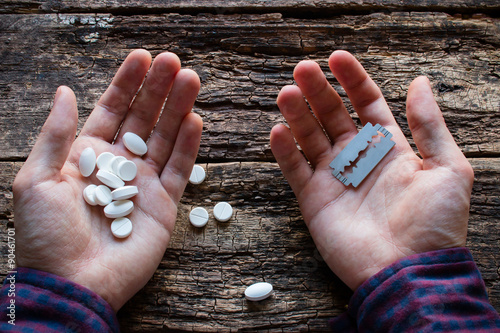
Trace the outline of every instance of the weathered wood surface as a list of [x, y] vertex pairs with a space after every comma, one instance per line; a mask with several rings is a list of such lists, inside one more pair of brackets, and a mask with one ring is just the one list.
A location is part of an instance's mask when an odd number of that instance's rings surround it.
[[498, 20], [485, 18], [464, 20], [441, 14], [396, 13], [312, 20], [286, 19], [279, 14], [214, 16], [169, 15], [118, 17], [107, 15], [3, 15], [0, 24], [1, 65], [0, 88], [0, 127], [6, 129], [0, 137], [1, 159], [22, 159], [26, 157], [48, 112], [54, 91], [59, 84], [69, 85], [76, 91], [83, 120], [88, 115], [98, 97], [104, 90], [122, 59], [132, 48], [143, 47], [157, 53], [166, 49], [176, 52], [184, 63], [198, 72], [202, 80], [202, 87], [195, 111], [202, 115], [206, 123], [200, 154], [200, 160], [273, 160], [268, 143], [268, 133], [273, 124], [282, 120], [274, 102], [280, 87], [293, 82], [292, 75], [294, 64], [305, 58], [317, 59], [327, 71], [326, 59], [332, 50], [342, 48], [355, 53], [381, 87], [398, 121], [408, 135], [404, 109], [406, 91], [411, 80], [418, 75], [428, 75], [433, 82], [437, 96], [451, 130], [460, 145], [470, 154], [479, 153], [482, 144], [496, 149], [491, 153], [499, 155], [500, 129], [499, 107], [500, 103], [500, 30]]
[[[119, 318], [124, 331], [154, 331], [167, 328], [181, 331], [276, 331], [327, 331], [327, 319], [344, 311], [351, 292], [330, 272], [318, 255], [305, 227], [293, 195], [275, 163], [268, 144], [269, 132], [273, 125], [283, 121], [274, 103], [280, 87], [293, 82], [292, 73], [296, 63], [305, 58], [317, 60], [327, 71], [327, 57], [333, 49], [345, 49], [354, 53], [381, 87], [399, 123], [411, 141], [404, 110], [406, 91], [411, 79], [419, 75], [427, 75], [433, 83], [434, 91], [452, 133], [474, 167], [476, 180], [473, 193], [468, 243], [483, 274], [493, 306], [500, 311], [499, 242], [500, 232], [500, 19], [483, 15], [448, 15], [444, 13], [386, 12], [392, 8], [432, 10], [442, 9], [454, 14], [462, 12], [496, 14], [499, 6], [497, 1], [417, 1], [273, 1], [268, 9], [269, 1], [198, 1], [0, 1], [0, 13], [19, 13], [0, 16], [0, 36], [0, 240], [5, 243], [6, 229], [13, 221], [11, 184], [16, 173], [27, 156], [50, 109], [53, 94], [58, 85], [67, 84], [75, 90], [79, 103], [81, 126], [123, 59], [134, 48], [143, 47], [157, 54], [165, 49], [177, 53], [184, 65], [197, 71], [202, 81], [202, 89], [194, 110], [202, 116], [205, 124], [198, 161], [208, 169], [208, 180], [199, 186], [188, 186], [180, 207], [175, 233], [159, 269], [149, 284], [120, 311]], [[229, 201], [236, 209], [235, 219], [226, 225], [212, 221], [202, 231], [189, 226], [186, 216], [193, 205], [203, 205], [209, 209], [219, 200]], [[256, 305], [245, 301], [241, 293], [249, 283], [263, 280], [273, 283], [277, 291], [273, 298]], [[5, 267], [7, 247], [1, 246], [0, 267]], [[297, 13], [314, 7], [332, 18], [327, 18], [316, 11]], [[254, 15], [227, 14], [248, 10]], [[378, 4], [388, 5], [383, 12], [367, 13], [381, 9]], [[182, 14], [155, 14], [179, 10]], [[205, 10], [213, 13], [192, 15]]]
[[[295, 331], [303, 330], [326, 331], [328, 319], [344, 311], [350, 295], [349, 289], [333, 275], [318, 254], [303, 222], [294, 196], [275, 163], [261, 162], [235, 162], [203, 165], [207, 170], [207, 180], [199, 186], [188, 185], [179, 210], [179, 215], [170, 245], [158, 270], [148, 285], [129, 302], [118, 314], [124, 331], [149, 331], [167, 328], [179, 330], [212, 331], [246, 330]], [[488, 158], [469, 159], [475, 170], [475, 183], [473, 192], [468, 242], [486, 283], [493, 306], [500, 310], [500, 299], [498, 239], [500, 232], [500, 160]], [[235, 209], [234, 218], [228, 223], [218, 223], [212, 219], [202, 231], [192, 227], [186, 217], [192, 206], [204, 206], [211, 212], [213, 204], [221, 200], [228, 200]], [[22, 162], [1, 162], [0, 202], [3, 212], [1, 216], [1, 239], [5, 238], [7, 226], [12, 226], [11, 182]], [[275, 287], [275, 295], [270, 299], [256, 304], [246, 301], [242, 295], [245, 288], [254, 281], [270, 281]], [[4, 245], [1, 252], [4, 259], [7, 250]]]
[[324, 0], [320, 1], [290, 0], [180, 0], [165, 1], [161, 0], [109, 0], [105, 1], [95, 0], [90, 1], [68, 0], [53, 0], [49, 1], [35, 0], [0, 0], [0, 13], [16, 13], [79, 12], [102, 12], [120, 14], [154, 13], [172, 11], [185, 13], [202, 12], [209, 12], [218, 14], [260, 12], [282, 12], [303, 17], [310, 17], [310, 15], [336, 15], [340, 12], [358, 13], [379, 11], [438, 11], [471, 14], [487, 11], [488, 15], [499, 14], [500, 5], [497, 0], [385, 0]]

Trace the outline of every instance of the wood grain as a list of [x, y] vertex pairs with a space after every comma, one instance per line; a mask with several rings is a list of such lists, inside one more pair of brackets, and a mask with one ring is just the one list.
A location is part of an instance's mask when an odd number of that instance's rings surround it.
[[[481, 156], [483, 145], [490, 147], [488, 154], [498, 156], [500, 137], [500, 66], [500, 32], [498, 20], [485, 18], [464, 20], [441, 14], [396, 13], [311, 20], [287, 19], [278, 14], [254, 15], [206, 15], [200, 16], [178, 15], [160, 15], [121, 17], [107, 15], [2, 15], [0, 40], [2, 64], [0, 68], [0, 127], [5, 129], [0, 137], [0, 159], [21, 160], [26, 158], [47, 115], [57, 86], [62, 84], [71, 85], [78, 97], [81, 120], [85, 119], [108, 84], [121, 61], [132, 48], [143, 47], [156, 54], [165, 50], [176, 52], [185, 66], [193, 68], [201, 77], [202, 87], [195, 109], [204, 118], [205, 128], [199, 157], [200, 161], [239, 160], [273, 161], [268, 142], [268, 133], [273, 125], [283, 121], [274, 102], [281, 86], [293, 83], [293, 67], [304, 58], [317, 60], [328, 74], [327, 59], [333, 49], [347, 49], [355, 54], [382, 89], [396, 118], [406, 134], [410, 137], [405, 116], [405, 101], [407, 88], [413, 78], [419, 75], [427, 75], [433, 83], [436, 95], [452, 133], [460, 146], [471, 156]], [[337, 87], [340, 94], [345, 97], [343, 90]], [[333, 85], [336, 80], [328, 73]]]
[[[227, 332], [234, 330], [297, 331], [301, 330], [328, 331], [327, 320], [345, 311], [351, 292], [328, 268], [318, 253], [303, 221], [294, 196], [276, 164], [265, 162], [206, 163], [207, 180], [199, 186], [188, 185], [181, 203], [174, 233], [168, 249], [154, 277], [118, 314], [124, 332], [141, 331], [155, 331], [163, 329], [210, 332]], [[496, 309], [500, 309], [500, 299], [498, 238], [500, 234], [500, 190], [498, 186], [500, 171], [500, 159], [477, 158], [469, 159], [475, 170], [475, 179], [470, 216], [468, 243], [487, 285], [491, 302]], [[1, 177], [0, 200], [2, 209], [0, 238], [5, 242], [6, 228], [12, 226], [11, 182], [21, 165], [17, 162], [0, 162]], [[191, 227], [187, 216], [193, 206], [203, 206], [211, 213], [213, 206], [221, 200], [230, 202], [236, 212], [229, 223], [218, 223], [212, 218], [204, 229]], [[268, 300], [256, 303], [246, 301], [242, 295], [246, 286], [258, 281], [271, 282], [276, 290], [274, 296]], [[2, 261], [5, 257], [7, 246], [1, 246]], [[0, 266], [2, 272], [6, 271], [3, 261]]]
[[264, 12], [284, 12], [302, 17], [333, 15], [348, 13], [358, 13], [378, 11], [435, 11], [464, 13], [470, 15], [477, 13], [499, 14], [500, 4], [495, 0], [444, 0], [440, 1], [428, 0], [338, 0], [307, 1], [299, 0], [219, 0], [215, 1], [207, 0], [172, 0], [168, 1], [156, 0], [128, 0], [124, 1], [114, 0], [101, 1], [97, 0], [85, 1], [71, 0], [67, 1], [55, 0], [48, 1], [36, 0], [0, 0], [0, 13], [18, 13], [87, 12], [97, 13], [101, 12], [127, 14], [170, 12], [190, 13], [195, 12], [209, 12], [218, 14]]
[[[305, 226], [294, 196], [276, 164], [269, 147], [269, 132], [273, 125], [284, 121], [274, 102], [281, 86], [293, 83], [293, 68], [302, 59], [315, 59], [326, 72], [328, 78], [347, 103], [346, 94], [328, 71], [327, 58], [334, 49], [345, 49], [354, 53], [381, 88], [399, 124], [412, 143], [405, 112], [406, 91], [412, 79], [420, 74], [428, 76], [453, 136], [474, 167], [476, 179], [472, 196], [468, 243], [484, 278], [492, 304], [500, 311], [500, 289], [498, 240], [500, 235], [500, 38], [499, 2], [495, 0], [436, 1], [432, 0], [344, 1], [264, 1], [179, 1], [12, 1], [0, 0], [0, 123], [0, 278], [5, 276], [7, 228], [13, 227], [12, 181], [31, 149], [50, 108], [56, 87], [64, 83], [74, 89], [79, 102], [80, 128], [126, 55], [134, 48], [146, 48], [155, 55], [166, 50], [177, 53], [185, 66], [194, 69], [201, 78], [202, 88], [194, 110], [204, 119], [204, 130], [198, 160], [207, 169], [208, 179], [199, 186], [188, 185], [180, 206], [175, 232], [168, 249], [154, 277], [118, 314], [123, 331], [201, 331], [206, 332], [253, 331], [328, 331], [327, 320], [345, 311], [351, 292], [329, 269], [318, 254]], [[210, 210], [220, 200], [231, 202], [236, 212], [234, 219], [225, 224], [212, 221], [201, 231], [190, 226], [186, 216], [192, 207], [200, 205]], [[245, 301], [242, 291], [251, 283], [263, 280], [273, 283], [276, 291], [273, 297], [257, 304]], [[358, 121], [355, 111], [349, 106], [352, 117]]]

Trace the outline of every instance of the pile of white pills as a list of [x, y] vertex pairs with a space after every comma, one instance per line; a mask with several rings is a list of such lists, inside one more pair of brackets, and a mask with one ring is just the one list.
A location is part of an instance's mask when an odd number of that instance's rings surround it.
[[[94, 172], [96, 165], [98, 169], [96, 176], [103, 185], [90, 184], [83, 190], [83, 198], [90, 206], [103, 206], [105, 216], [114, 219], [111, 225], [111, 230], [113, 235], [118, 238], [124, 238], [129, 236], [132, 231], [132, 222], [127, 217], [134, 209], [134, 204], [130, 199], [138, 194], [138, 187], [130, 185], [125, 185], [125, 182], [133, 180], [137, 174], [137, 167], [135, 163], [122, 156], [116, 156], [109, 152], [103, 152], [97, 158], [93, 149], [90, 146], [81, 153], [79, 161], [79, 168], [81, 173], [84, 177], [88, 177]], [[147, 151], [147, 145], [140, 137], [133, 133], [128, 132], [123, 135], [123, 141], [126, 148], [133, 153], [140, 156], [144, 155]]]
[[[203, 227], [207, 224], [209, 219], [209, 215], [206, 209], [201, 207], [197, 207], [190, 211], [189, 218], [192, 225], [196, 227]], [[233, 214], [233, 210], [230, 204], [226, 202], [219, 202], [214, 208], [213, 212], [215, 219], [221, 222], [226, 222], [230, 220]], [[204, 180], [206, 176], [206, 173], [202, 166], [194, 165], [193, 169], [189, 178], [189, 182], [196, 185], [201, 184]]]

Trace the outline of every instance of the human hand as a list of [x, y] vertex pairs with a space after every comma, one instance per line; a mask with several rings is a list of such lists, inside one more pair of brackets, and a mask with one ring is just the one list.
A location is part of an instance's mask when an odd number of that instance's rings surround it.
[[[407, 99], [407, 118], [414, 140], [422, 159], [415, 155], [395, 120], [379, 89], [355, 58], [346, 51], [335, 51], [329, 59], [329, 67], [346, 92], [363, 125], [369, 122], [382, 125], [392, 133], [395, 146], [357, 188], [346, 187], [333, 176], [329, 164], [358, 132], [340, 97], [329, 84], [319, 66], [311, 61], [304, 61], [295, 66], [294, 77], [299, 86], [285, 86], [280, 93], [276, 102], [291, 129], [279, 124], [271, 131], [271, 147], [274, 155], [297, 198], [305, 221], [319, 251], [331, 269], [353, 290], [381, 269], [402, 258], [412, 254], [465, 245], [470, 197], [473, 179], [472, 168], [454, 141], [446, 126], [427, 79], [421, 76], [410, 84]], [[301, 147], [305, 156], [297, 149], [295, 139]], [[303, 97], [310, 103], [315, 119]]]
[[[200, 82], [196, 72], [180, 68], [180, 61], [174, 53], [158, 54], [148, 74], [152, 56], [145, 50], [135, 50], [127, 57], [75, 140], [78, 119], [75, 95], [66, 86], [58, 89], [52, 110], [31, 153], [16, 178], [13, 187], [15, 208], [16, 250], [18, 265], [48, 272], [67, 278], [92, 290], [104, 298], [116, 311], [148, 282], [155, 271], [165, 251], [173, 230], [177, 212], [177, 205], [182, 195], [197, 155], [203, 124], [199, 116], [190, 112], [199, 91]], [[91, 183], [100, 184], [94, 174], [86, 179], [80, 174], [78, 164], [80, 154], [87, 147], [92, 147], [98, 154], [108, 151], [134, 161], [138, 168], [137, 177], [130, 183], [139, 187], [139, 193], [133, 200], [135, 208], [129, 217], [133, 224], [133, 233], [126, 239], [115, 239], [110, 230], [111, 219], [105, 218], [102, 207], [87, 205], [82, 196], [83, 189]], [[121, 139], [124, 133], [131, 131], [147, 141], [148, 152], [142, 157], [135, 156], [126, 149]]]

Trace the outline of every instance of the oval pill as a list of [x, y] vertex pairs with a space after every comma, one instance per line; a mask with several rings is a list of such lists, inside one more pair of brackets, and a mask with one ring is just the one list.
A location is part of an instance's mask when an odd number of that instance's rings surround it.
[[97, 187], [96, 185], [92, 184], [90, 184], [84, 189], [83, 194], [84, 199], [88, 204], [92, 206], [96, 206], [97, 204], [95, 200], [95, 190]]
[[117, 188], [122, 187], [125, 185], [124, 181], [114, 174], [105, 170], [99, 170], [96, 175], [97, 178], [104, 184], [112, 188]]
[[111, 162], [115, 155], [109, 152], [102, 152], [97, 158], [96, 162], [97, 166], [100, 170], [104, 170], [110, 172], [112, 172], [111, 166]]
[[114, 200], [123, 200], [128, 199], [138, 194], [138, 190], [137, 186], [125, 186], [116, 189], [111, 192], [112, 198]]
[[259, 301], [267, 298], [272, 294], [273, 290], [273, 288], [271, 284], [266, 282], [258, 282], [246, 288], [245, 292], [245, 296], [247, 300], [252, 301]]
[[209, 219], [209, 215], [207, 211], [204, 208], [200, 207], [196, 207], [191, 211], [189, 215], [189, 219], [192, 225], [196, 227], [202, 227], [206, 225]]
[[129, 218], [121, 217], [116, 219], [111, 223], [111, 230], [113, 235], [118, 238], [124, 238], [128, 237], [131, 233], [133, 228], [132, 223]]
[[226, 202], [219, 202], [214, 208], [213, 212], [214, 216], [217, 220], [221, 222], [225, 222], [229, 220], [232, 216], [233, 212], [233, 210], [230, 204]]
[[126, 148], [131, 152], [135, 154], [140, 156], [144, 155], [147, 151], [147, 146], [143, 139], [136, 134], [131, 132], [128, 132], [123, 135], [123, 141]]
[[132, 201], [128, 200], [120, 200], [118, 201], [114, 201], [104, 207], [104, 212], [106, 217], [111, 218], [117, 218], [126, 216], [132, 212], [134, 208], [134, 205]]
[[189, 178], [189, 182], [192, 184], [201, 184], [204, 180], [206, 176], [206, 172], [205, 172], [204, 168], [199, 165], [194, 165], [193, 169]]
[[112, 202], [112, 198], [111, 191], [107, 186], [103, 185], [100, 185], [95, 188], [94, 193], [95, 203], [101, 206], [105, 206]]
[[129, 160], [127, 160], [119, 163], [117, 167], [117, 174], [122, 180], [126, 181], [130, 181], [134, 179], [136, 177], [137, 173], [137, 167], [135, 163]]
[[79, 169], [82, 175], [82, 176], [87, 177], [91, 175], [95, 168], [96, 162], [96, 156], [95, 151], [90, 147], [86, 147], [82, 152], [79, 159]]
[[125, 157], [121, 156], [114, 156], [110, 163], [111, 165], [111, 169], [113, 173], [118, 174], [117, 168], [119, 163], [127, 160]]

